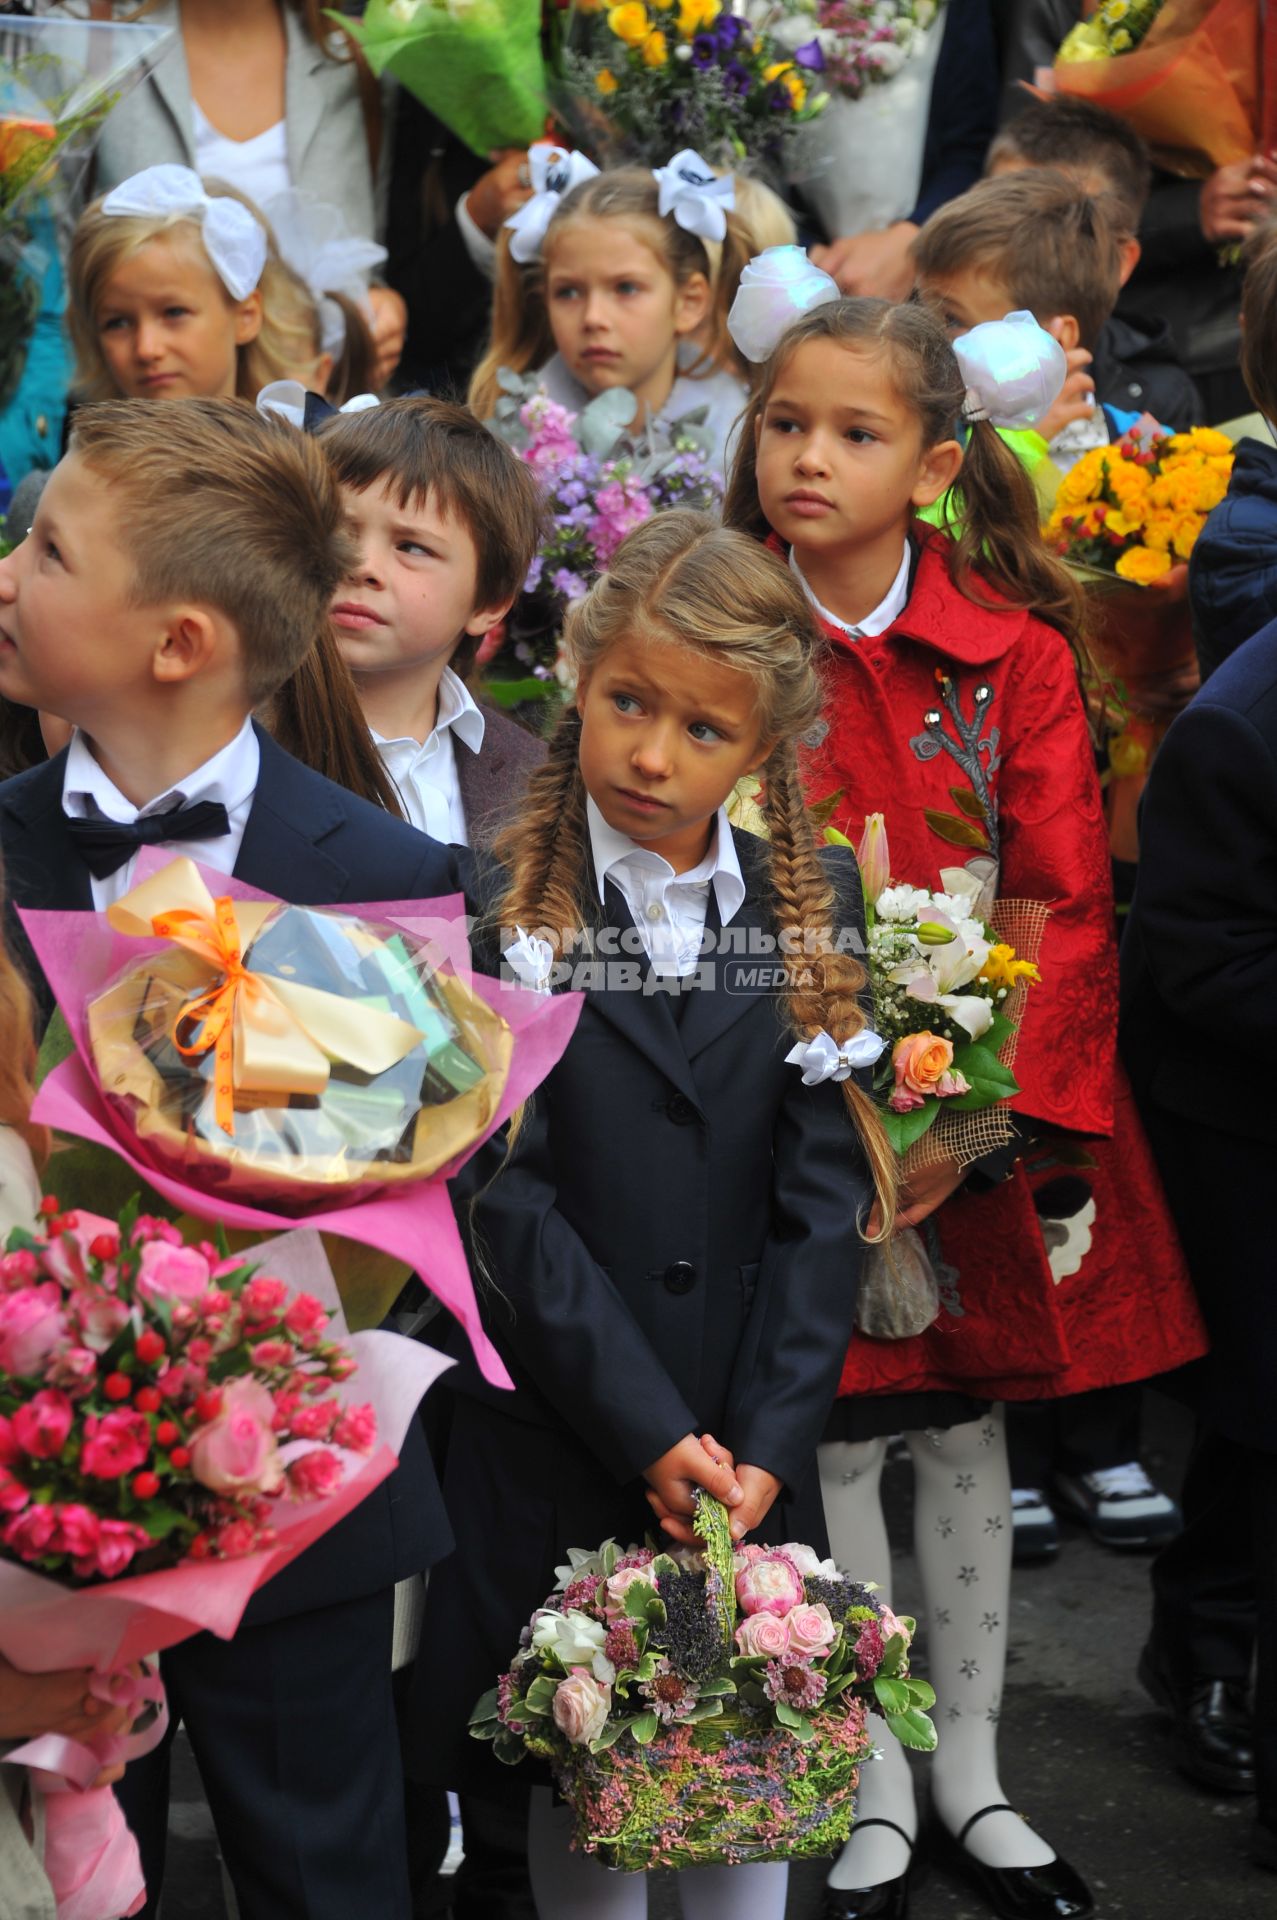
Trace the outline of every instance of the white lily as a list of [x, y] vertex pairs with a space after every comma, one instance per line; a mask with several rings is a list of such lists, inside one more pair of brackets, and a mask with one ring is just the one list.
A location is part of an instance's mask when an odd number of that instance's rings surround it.
[[532, 1647], [538, 1651], [550, 1650], [566, 1669], [578, 1665], [591, 1666], [596, 1655], [603, 1653], [607, 1630], [602, 1623], [573, 1608], [566, 1614], [546, 1608], [533, 1616], [532, 1633]]
[[975, 980], [987, 962], [990, 947], [984, 938], [971, 930], [972, 922], [957, 922], [950, 916], [935, 910], [932, 916], [939, 925], [949, 927], [955, 936], [947, 945], [927, 946], [917, 957], [892, 969], [887, 976], [891, 983], [904, 986], [909, 996], [926, 1004], [941, 1006], [972, 1040], [982, 1037], [992, 1023], [992, 1006], [983, 996], [956, 991]]

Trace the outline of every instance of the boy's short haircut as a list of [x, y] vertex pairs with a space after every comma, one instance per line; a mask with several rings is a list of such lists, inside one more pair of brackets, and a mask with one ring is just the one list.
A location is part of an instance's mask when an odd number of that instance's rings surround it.
[[1136, 234], [1151, 187], [1152, 165], [1148, 146], [1142, 136], [1119, 116], [1085, 99], [1058, 93], [1032, 103], [1000, 129], [989, 148], [984, 168], [987, 176], [1002, 162], [1019, 162], [1030, 167], [1055, 169], [1078, 178], [1101, 176], [1119, 212], [1124, 238]]
[[926, 223], [913, 243], [912, 255], [919, 280], [938, 279], [977, 269], [1006, 289], [1009, 310], [1028, 309], [1041, 320], [1069, 314], [1077, 320], [1082, 345], [1092, 349], [1116, 304], [1121, 283], [1121, 256], [1113, 210], [1105, 202], [1080, 192], [1075, 180], [1053, 170], [1028, 169], [986, 180], [941, 207]]
[[1249, 396], [1268, 422], [1277, 421], [1277, 219], [1270, 219], [1255, 229], [1242, 250], [1242, 262], [1245, 269], [1241, 299], [1241, 338], [1240, 367]]
[[405, 512], [431, 495], [439, 511], [464, 525], [477, 550], [476, 611], [512, 602], [519, 594], [542, 537], [545, 512], [541, 488], [531, 467], [488, 429], [468, 407], [423, 396], [407, 396], [356, 413], [339, 415], [324, 425], [318, 440], [339, 483], [358, 492], [385, 485]]
[[172, 600], [203, 602], [225, 615], [239, 631], [249, 705], [260, 706], [295, 672], [325, 627], [335, 590], [354, 567], [358, 554], [347, 530], [340, 493], [319, 447], [281, 420], [262, 418], [243, 400], [191, 398], [151, 404], [119, 399], [87, 405], [75, 414], [69, 450], [110, 484], [120, 540], [135, 568], [133, 603], [144, 607]]

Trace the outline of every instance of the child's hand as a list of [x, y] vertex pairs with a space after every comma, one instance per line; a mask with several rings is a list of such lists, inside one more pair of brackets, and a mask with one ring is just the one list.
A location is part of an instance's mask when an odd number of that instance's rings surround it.
[[386, 285], [373, 285], [368, 289], [367, 300], [371, 315], [370, 332], [376, 357], [371, 378], [374, 390], [379, 392], [391, 378], [397, 367], [405, 345], [407, 321], [407, 306], [403, 296], [396, 290]]
[[910, 247], [920, 228], [902, 219], [885, 230], [864, 232], [834, 239], [829, 246], [813, 246], [809, 253], [813, 263], [834, 278], [844, 294], [880, 297], [896, 302], [906, 300], [913, 286], [915, 275]]
[[113, 1706], [88, 1692], [92, 1673], [87, 1669], [68, 1669], [36, 1674], [21, 1671], [0, 1657], [0, 1740], [15, 1741], [51, 1733], [78, 1740], [123, 1732], [132, 1721], [132, 1709]]
[[1259, 153], [1248, 159], [1220, 167], [1204, 182], [1201, 193], [1199, 219], [1204, 238], [1213, 246], [1244, 240], [1257, 222], [1267, 214], [1269, 201], [1277, 187], [1277, 167], [1271, 154]]
[[469, 191], [466, 201], [466, 209], [474, 223], [489, 240], [496, 240], [506, 219], [531, 197], [527, 150], [522, 148], [495, 149], [489, 156], [492, 164]]
[[[1080, 419], [1090, 419], [1095, 411], [1094, 380], [1086, 369], [1090, 366], [1093, 356], [1086, 348], [1079, 346], [1065, 352], [1068, 369], [1060, 394], [1049, 410], [1036, 424], [1036, 430], [1048, 444], [1068, 425]], [[1055, 318], [1046, 330], [1058, 340], [1062, 323]]]
[[737, 1470], [737, 1477], [745, 1497], [743, 1503], [733, 1514], [731, 1524], [732, 1538], [739, 1541], [761, 1525], [781, 1491], [782, 1483], [773, 1473], [761, 1468], [743, 1464]]
[[[956, 1191], [966, 1176], [967, 1168], [954, 1162], [946, 1161], [924, 1168], [914, 1175], [898, 1194], [895, 1228], [915, 1226], [933, 1212]], [[866, 1229], [871, 1239], [880, 1232], [882, 1221], [880, 1205], [876, 1200]]]
[[664, 1531], [681, 1544], [695, 1547], [699, 1542], [689, 1521], [694, 1513], [694, 1489], [701, 1486], [729, 1507], [740, 1506], [744, 1497], [729, 1453], [708, 1434], [699, 1437], [690, 1433], [645, 1470], [644, 1477], [649, 1483], [647, 1498]]

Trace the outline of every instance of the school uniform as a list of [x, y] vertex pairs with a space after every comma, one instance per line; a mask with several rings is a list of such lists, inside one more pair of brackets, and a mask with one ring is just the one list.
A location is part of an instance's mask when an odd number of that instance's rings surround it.
[[512, 817], [533, 771], [546, 757], [545, 743], [496, 710], [478, 705], [461, 677], [446, 667], [439, 683], [437, 721], [426, 741], [382, 736], [372, 729], [372, 738], [410, 824], [439, 841], [462, 846], [485, 847]]
[[[201, 1634], [163, 1656], [174, 1721], [186, 1720], [244, 1920], [346, 1920], [359, 1911], [404, 1920], [409, 1913], [398, 1748], [390, 1691], [391, 1592], [396, 1581], [425, 1568], [448, 1550], [450, 1537], [423, 1435], [411, 1428], [396, 1472], [346, 1519], [253, 1598], [233, 1643]], [[253, 722], [233, 742], [140, 815], [204, 804], [225, 807], [226, 830], [160, 844], [173, 853], [191, 853], [297, 905], [436, 896], [457, 891], [455, 859], [443, 848], [293, 760]], [[78, 818], [96, 829], [129, 828], [140, 814], [110, 783], [79, 740], [60, 755], [0, 785], [0, 834], [10, 906], [9, 937], [38, 986], [39, 977], [14, 907], [91, 910], [119, 897], [131, 880], [134, 857], [95, 875], [76, 841]], [[162, 1882], [167, 1812], [166, 1748], [131, 1767], [118, 1792], [141, 1845], [153, 1913]]]
[[[500, 1143], [457, 1181], [458, 1210], [490, 1282], [479, 1290], [486, 1323], [512, 1374], [514, 1393], [493, 1392], [459, 1352], [445, 1488], [459, 1549], [433, 1576], [414, 1693], [410, 1772], [498, 1798], [526, 1784], [530, 1767], [511, 1775], [465, 1734], [472, 1706], [508, 1664], [530, 1614], [552, 1589], [567, 1547], [640, 1540], [655, 1528], [641, 1474], [682, 1436], [710, 1429], [739, 1462], [769, 1468], [785, 1486], [761, 1533], [766, 1540], [825, 1538], [813, 1458], [852, 1325], [871, 1181], [838, 1084], [807, 1087], [784, 1055], [793, 1043], [771, 953], [759, 953], [773, 931], [766, 844], [719, 821], [715, 848], [700, 870], [676, 877], [665, 862], [610, 832], [591, 808], [595, 969], [571, 1045], [532, 1101], [513, 1147]], [[861, 937], [863, 921], [855, 864], [831, 850], [840, 925]], [[574, 965], [587, 957], [584, 940], [568, 953]]]

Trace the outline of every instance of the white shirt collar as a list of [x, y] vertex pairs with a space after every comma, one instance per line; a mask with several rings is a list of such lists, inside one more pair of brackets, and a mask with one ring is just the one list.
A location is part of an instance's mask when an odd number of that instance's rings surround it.
[[703, 860], [695, 868], [678, 874], [665, 858], [652, 850], [638, 847], [628, 836], [610, 827], [592, 798], [586, 797], [587, 822], [600, 902], [604, 901], [606, 881], [615, 868], [647, 869], [670, 885], [694, 888], [713, 884], [722, 925], [729, 925], [746, 897], [746, 888], [735, 847], [731, 826], [724, 807], [717, 810], [715, 835]]
[[450, 667], [445, 667], [439, 684], [436, 723], [426, 743], [419, 743], [406, 736], [383, 736], [370, 729], [373, 740], [379, 746], [412, 746], [420, 752], [425, 750], [436, 736], [448, 729], [474, 754], [479, 754], [482, 748], [486, 725], [485, 717], [462, 680]]
[[140, 818], [204, 800], [220, 800], [230, 815], [251, 801], [257, 785], [261, 752], [250, 717], [232, 740], [215, 755], [140, 809], [124, 796], [101, 767], [78, 729], [73, 735], [68, 749], [63, 788], [64, 809], [78, 817], [93, 813], [127, 825]]
[[852, 639], [877, 637], [892, 625], [907, 604], [912, 557], [909, 543], [906, 538], [900, 566], [891, 586], [883, 599], [869, 615], [853, 625], [831, 612], [819, 601], [802, 572], [792, 546], [789, 553], [789, 565], [813, 608], [824, 622], [836, 628]]

